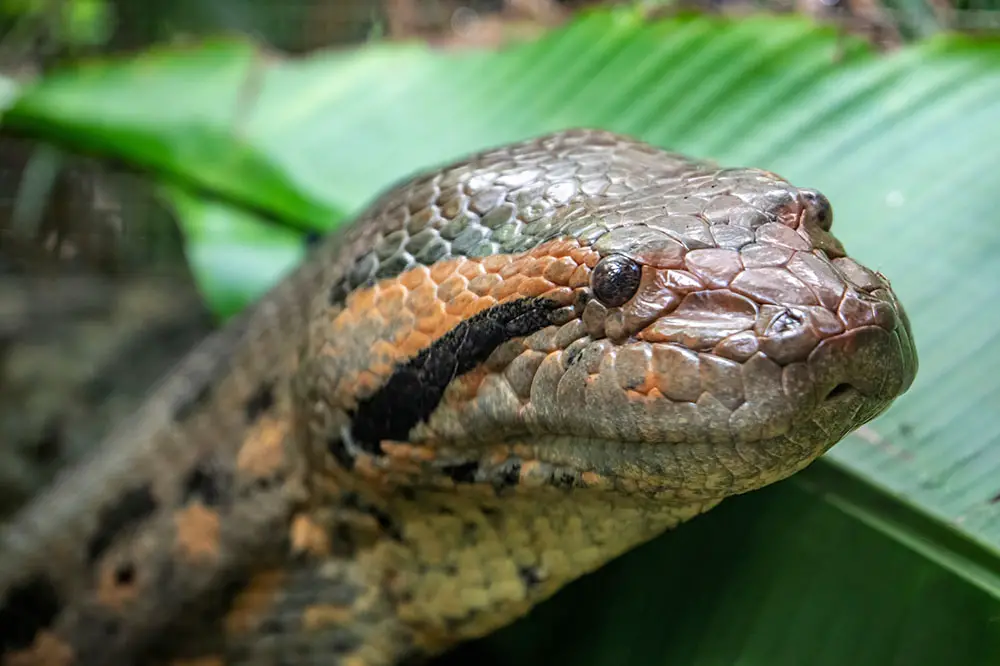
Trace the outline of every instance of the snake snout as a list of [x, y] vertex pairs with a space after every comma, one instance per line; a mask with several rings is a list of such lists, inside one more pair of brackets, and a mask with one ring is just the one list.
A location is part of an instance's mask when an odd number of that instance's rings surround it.
[[877, 289], [848, 292], [839, 311], [846, 325], [844, 333], [824, 339], [811, 353], [808, 360], [816, 391], [822, 405], [833, 406], [841, 403], [862, 402], [865, 406], [857, 413], [866, 421], [885, 410], [891, 402], [908, 390], [914, 379], [917, 369], [917, 357], [908, 318], [888, 285], [884, 284]]

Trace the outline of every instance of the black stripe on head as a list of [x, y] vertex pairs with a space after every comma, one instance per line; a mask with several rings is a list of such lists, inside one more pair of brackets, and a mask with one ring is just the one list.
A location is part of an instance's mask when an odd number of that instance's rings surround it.
[[484, 362], [495, 349], [508, 340], [529, 335], [553, 323], [553, 313], [558, 305], [551, 301], [539, 298], [525, 298], [494, 306], [463, 321], [413, 358], [398, 366], [380, 390], [360, 403], [353, 416], [351, 435], [361, 449], [372, 454], [379, 454], [381, 440], [406, 441], [412, 428], [429, 417], [437, 407], [449, 383]]

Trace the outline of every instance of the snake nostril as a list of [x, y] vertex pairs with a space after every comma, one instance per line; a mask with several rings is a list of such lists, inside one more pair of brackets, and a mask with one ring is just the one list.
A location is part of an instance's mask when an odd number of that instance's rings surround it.
[[826, 231], [830, 231], [832, 227], [833, 217], [833, 212], [832, 207], [828, 199], [821, 193], [816, 190], [810, 189], [799, 190], [803, 199], [809, 208], [811, 215], [820, 228]]

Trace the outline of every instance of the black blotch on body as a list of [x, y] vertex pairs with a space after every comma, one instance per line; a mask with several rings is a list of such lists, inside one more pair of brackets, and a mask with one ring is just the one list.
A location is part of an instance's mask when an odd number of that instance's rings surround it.
[[381, 440], [406, 441], [412, 428], [429, 417], [439, 404], [449, 383], [478, 366], [499, 346], [508, 340], [529, 335], [551, 324], [556, 303], [542, 298], [524, 298], [495, 306], [466, 319], [410, 360], [399, 365], [380, 390], [359, 404], [352, 421], [352, 435], [364, 451], [379, 455]]
[[519, 576], [529, 590], [537, 586], [542, 580], [542, 579], [538, 571], [535, 567], [527, 567], [519, 567]]
[[353, 470], [355, 463], [355, 458], [351, 455], [347, 449], [344, 441], [338, 436], [333, 436], [327, 439], [327, 449], [336, 462], [340, 464], [345, 470]]
[[390, 515], [378, 507], [364, 500], [358, 493], [352, 492], [347, 492], [342, 495], [341, 499], [342, 505], [346, 508], [355, 510], [373, 517], [385, 534], [394, 540], [398, 541], [402, 541], [402, 534]]
[[88, 562], [92, 563], [98, 559], [121, 533], [136, 525], [152, 514], [156, 510], [157, 504], [148, 485], [130, 490], [120, 497], [117, 502], [107, 507], [102, 511], [98, 521], [98, 526], [87, 546], [87, 552]]
[[238, 595], [250, 585], [252, 577], [251, 573], [244, 569], [239, 569], [227, 576], [220, 586], [218, 596], [216, 600], [217, 605], [213, 609], [215, 615], [220, 617], [231, 611]]
[[513, 487], [518, 485], [520, 480], [521, 464], [521, 460], [507, 460], [497, 469], [493, 478], [493, 484], [496, 491], [499, 492], [507, 488]]
[[224, 623], [227, 616], [234, 608], [237, 597], [250, 584], [251, 576], [246, 568], [240, 567], [231, 571], [213, 586], [210, 591], [189, 605], [161, 631], [157, 632], [159, 637], [152, 640], [142, 652], [142, 657], [127, 663], [134, 664], [162, 664], [166, 655], [170, 656], [169, 663], [196, 663], [198, 657], [218, 654], [224, 651], [223, 638], [225, 634]]
[[212, 392], [212, 381], [205, 381], [197, 390], [181, 399], [175, 407], [173, 416], [175, 421], [184, 421], [194, 413], [198, 407], [206, 403], [211, 396]]
[[440, 471], [450, 478], [456, 483], [474, 483], [476, 480], [475, 476], [479, 468], [479, 462], [468, 462], [459, 464], [442, 466]]
[[134, 563], [130, 562], [123, 562], [118, 565], [114, 572], [114, 576], [115, 584], [120, 586], [129, 585], [135, 581], [136, 571]]
[[331, 555], [335, 557], [348, 558], [354, 555], [357, 550], [357, 543], [353, 531], [349, 525], [339, 522], [334, 527], [332, 531], [333, 537], [330, 548]]
[[216, 468], [208, 462], [204, 462], [194, 468], [184, 479], [183, 496], [184, 501], [200, 500], [206, 506], [219, 506], [228, 494], [231, 484], [231, 480], [226, 472]]
[[273, 382], [264, 382], [258, 388], [245, 402], [244, 407], [247, 423], [254, 423], [261, 415], [269, 410], [273, 407], [275, 402]]
[[31, 646], [38, 632], [51, 626], [60, 610], [61, 606], [56, 589], [48, 578], [38, 575], [21, 584], [10, 588], [0, 607], [0, 657], [8, 652], [22, 650]]
[[553, 471], [550, 478], [551, 480], [551, 485], [560, 489], [570, 489], [574, 487], [576, 483], [576, 477], [570, 472], [558, 469]]

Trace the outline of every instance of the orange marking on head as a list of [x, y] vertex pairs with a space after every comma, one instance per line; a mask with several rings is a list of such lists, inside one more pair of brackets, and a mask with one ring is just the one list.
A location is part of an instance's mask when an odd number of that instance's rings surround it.
[[[378, 376], [383, 376], [391, 372], [396, 363], [403, 357], [397, 344], [389, 340], [376, 340], [371, 346], [369, 365], [369, 371]], [[413, 328], [408, 327], [399, 329], [399, 334], [404, 334]]]
[[461, 263], [458, 268], [458, 273], [469, 281], [484, 273], [485, 269], [481, 262], [474, 259], [469, 259]]
[[457, 258], [439, 262], [430, 267], [430, 277], [435, 283], [440, 284], [443, 282], [457, 270], [459, 262], [465, 260]]
[[321, 557], [329, 554], [331, 546], [328, 533], [309, 516], [305, 514], [299, 514], [293, 519], [290, 532], [291, 547], [294, 553], [307, 553], [316, 557]]
[[457, 318], [447, 315], [444, 303], [435, 300], [433, 306], [413, 312], [417, 316], [416, 329], [420, 331], [436, 338], [444, 334], [440, 331], [446, 331], [453, 327], [457, 322]]
[[583, 472], [580, 478], [582, 482], [588, 486], [594, 487], [597, 486], [603, 486], [607, 485], [607, 479], [598, 473], [591, 471]]
[[280, 591], [286, 577], [282, 570], [272, 569], [259, 572], [254, 575], [246, 586], [235, 598], [229, 611], [224, 619], [224, 626], [226, 634], [231, 635], [250, 632], [256, 627], [266, 610]]
[[574, 239], [556, 239], [539, 245], [530, 252], [535, 256], [551, 256], [559, 258], [566, 256], [580, 247], [579, 243]]
[[388, 318], [392, 316], [399, 311], [402, 306], [407, 292], [405, 288], [399, 283], [390, 282], [381, 286], [377, 293], [376, 303], [376, 307], [379, 313]]
[[570, 277], [569, 284], [570, 288], [580, 288], [589, 285], [590, 275], [590, 269], [584, 265], [578, 265]]
[[[596, 263], [597, 253], [571, 239], [551, 241], [520, 255], [496, 255], [479, 258], [453, 258], [428, 267], [417, 266], [395, 277], [382, 280], [370, 287], [362, 288], [347, 298], [345, 308], [336, 312], [330, 323], [323, 355], [351, 359], [340, 364], [334, 385], [328, 389], [340, 404], [353, 406], [358, 398], [374, 394], [400, 364], [415, 357], [466, 319], [498, 304], [519, 298], [544, 296], [564, 306], [573, 302], [576, 288], [589, 284], [589, 269], [580, 263]], [[479, 380], [471, 379], [465, 384], [471, 388], [478, 387]]]
[[497, 305], [497, 300], [491, 296], [484, 296], [479, 298], [474, 302], [470, 311], [470, 316], [491, 308]]
[[554, 257], [547, 255], [535, 258], [534, 260], [527, 263], [522, 270], [523, 274], [529, 278], [537, 278], [543, 276], [549, 265], [556, 261]]
[[431, 307], [437, 299], [437, 288], [430, 280], [429, 274], [425, 273], [413, 276], [424, 280], [410, 288], [405, 301], [406, 307], [416, 314], [420, 311]]
[[456, 378], [453, 382], [447, 389], [442, 397], [441, 405], [460, 405], [473, 399], [478, 393], [480, 387], [487, 376], [492, 373], [487, 368], [480, 366]]
[[73, 651], [69, 646], [49, 631], [42, 631], [36, 637], [31, 647], [10, 653], [3, 660], [3, 666], [69, 666], [74, 663]]
[[490, 293], [503, 279], [495, 273], [484, 273], [470, 281], [467, 288], [478, 296], [484, 296]]
[[290, 426], [287, 420], [281, 420], [270, 417], [263, 417], [250, 430], [237, 456], [236, 465], [238, 470], [254, 478], [267, 477], [272, 475], [283, 467], [285, 463], [285, 454], [283, 443], [289, 432]]
[[543, 275], [546, 279], [555, 284], [567, 285], [578, 264], [569, 257], [562, 257], [553, 261], [547, 265]]
[[[355, 465], [351, 473], [353, 479], [363, 480], [369, 487], [389, 491], [398, 486], [401, 481], [409, 483], [413, 479], [419, 476], [421, 472], [421, 463], [408, 457], [396, 457], [388, 454], [377, 459], [372, 456], [360, 455], [355, 460]], [[376, 528], [378, 524], [366, 525], [366, 529]], [[388, 442], [382, 442], [384, 447]]]
[[501, 267], [498, 273], [501, 278], [506, 281], [515, 276], [519, 275], [521, 265], [522, 257], [516, 257]]
[[417, 289], [420, 285], [425, 284], [430, 277], [430, 270], [425, 266], [419, 265], [403, 273], [399, 277], [399, 282], [408, 290], [412, 291]]
[[315, 630], [330, 626], [347, 625], [353, 618], [354, 614], [349, 607], [342, 607], [325, 604], [320, 604], [307, 607], [304, 611], [302, 617], [302, 623], [307, 630]]
[[352, 292], [347, 300], [347, 308], [351, 311], [365, 311], [374, 308], [376, 300], [376, 290], [370, 289], [363, 289]]
[[477, 298], [472, 292], [462, 290], [460, 293], [457, 293], [449, 299], [447, 299], [446, 312], [464, 319], [471, 315], [470, 311]]
[[498, 255], [492, 255], [482, 258], [482, 263], [485, 270], [490, 273], [495, 273], [501, 271], [503, 267], [512, 261], [512, 255], [496, 254]]
[[435, 453], [430, 447], [415, 445], [404, 442], [394, 442], [386, 440], [382, 442], [382, 449], [385, 455], [399, 461], [416, 461], [420, 462], [433, 460], [437, 457]]
[[199, 503], [195, 503], [174, 513], [175, 528], [177, 532], [176, 548], [184, 558], [194, 560], [212, 560], [218, 556], [220, 523], [218, 513]]
[[542, 297], [562, 305], [569, 305], [573, 303], [575, 291], [569, 287], [556, 287], [541, 294]]
[[361, 454], [356, 457], [353, 472], [358, 477], [364, 479], [369, 482], [384, 482], [386, 474], [385, 470], [377, 464], [373, 456]]
[[438, 299], [444, 301], [447, 305], [457, 297], [465, 292], [469, 282], [463, 277], [457, 274], [453, 274], [438, 286], [436, 293]]
[[600, 259], [600, 255], [594, 250], [588, 247], [577, 247], [568, 254], [576, 263], [585, 265], [589, 268], [593, 268]]
[[409, 358], [415, 356], [422, 350], [431, 344], [431, 338], [427, 334], [416, 330], [413, 330], [406, 333], [398, 342], [398, 346], [401, 353], [404, 357]]
[[493, 292], [494, 297], [501, 302], [509, 300], [519, 295], [520, 285], [526, 278], [519, 274], [513, 274], [505, 277], [503, 282], [496, 287]]
[[520, 287], [519, 292], [522, 297], [530, 297], [539, 296], [555, 286], [543, 277], [531, 277], [524, 280]]

